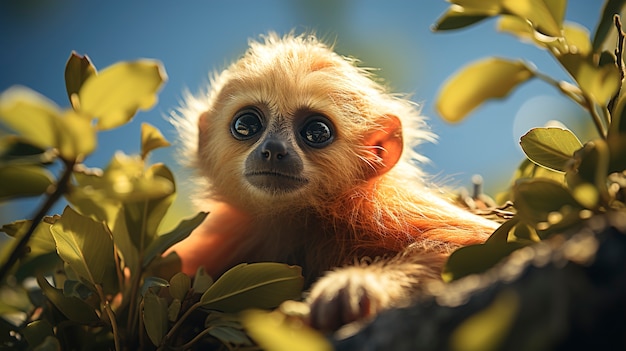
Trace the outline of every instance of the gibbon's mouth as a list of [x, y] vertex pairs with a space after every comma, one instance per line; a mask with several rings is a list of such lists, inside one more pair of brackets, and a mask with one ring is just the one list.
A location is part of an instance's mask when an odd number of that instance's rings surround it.
[[252, 186], [265, 191], [274, 193], [289, 192], [294, 191], [302, 187], [308, 183], [308, 179], [278, 172], [272, 171], [260, 171], [256, 172], [245, 173], [245, 177]]

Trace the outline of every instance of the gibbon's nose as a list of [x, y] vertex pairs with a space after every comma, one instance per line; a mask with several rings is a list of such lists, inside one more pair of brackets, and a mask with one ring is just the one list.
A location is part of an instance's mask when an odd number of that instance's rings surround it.
[[261, 148], [261, 152], [263, 159], [270, 161], [275, 160], [279, 161], [284, 159], [288, 155], [287, 146], [285, 142], [280, 140], [272, 139], [267, 139], [263, 144]]

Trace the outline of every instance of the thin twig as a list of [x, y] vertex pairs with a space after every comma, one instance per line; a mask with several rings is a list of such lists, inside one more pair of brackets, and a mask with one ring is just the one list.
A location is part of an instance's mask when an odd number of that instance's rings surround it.
[[197, 309], [204, 305], [200, 302], [197, 302], [190, 307], [176, 322], [168, 332], [163, 339], [161, 344], [157, 350], [163, 350], [171, 339], [172, 339], [175, 334], [182, 325], [185, 320]]
[[18, 243], [11, 253], [8, 259], [0, 268], [0, 280], [4, 280], [4, 279], [10, 270], [21, 257], [25, 254], [27, 245], [35, 230], [39, 224], [47, 214], [52, 207], [63, 195], [68, 189], [69, 182], [76, 160], [64, 160], [63, 162], [65, 167], [62, 174], [53, 191], [40, 208], [35, 215], [27, 232], [19, 239]]
[[[614, 52], [616, 57], [615, 62], [619, 70], [620, 74], [620, 81], [623, 81], [625, 75], [623, 61], [623, 51], [624, 41], [626, 34], [623, 32], [620, 17], [617, 13], [614, 17], [614, 22], [617, 32], [617, 43], [616, 48]], [[620, 94], [621, 83], [616, 93], [609, 102], [607, 106], [608, 110], [613, 114], [615, 105]]]

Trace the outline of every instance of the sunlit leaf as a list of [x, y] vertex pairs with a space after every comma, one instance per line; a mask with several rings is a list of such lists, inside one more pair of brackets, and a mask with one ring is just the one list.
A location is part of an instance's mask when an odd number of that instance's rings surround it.
[[271, 351], [290, 351], [294, 350], [307, 351], [330, 351], [332, 348], [328, 341], [319, 332], [307, 327], [301, 323], [290, 323], [288, 319], [283, 315], [277, 312], [266, 312], [254, 310], [244, 312], [242, 322], [249, 334], [263, 349]]
[[147, 123], [142, 123], [141, 130], [141, 155], [142, 159], [146, 159], [148, 153], [155, 149], [170, 146], [170, 143], [165, 139], [160, 131], [155, 127]]
[[621, 14], [626, 2], [625, 0], [607, 0], [604, 4], [600, 21], [598, 23], [597, 27], [595, 31], [593, 42], [593, 51], [596, 52], [600, 51], [604, 43], [607, 39], [611, 30], [614, 30], [614, 24], [613, 20], [615, 14]]
[[463, 28], [475, 24], [496, 14], [498, 12], [466, 9], [459, 6], [450, 6], [447, 10], [437, 21], [433, 26], [433, 30], [438, 31], [453, 30]]
[[157, 101], [157, 93], [167, 78], [164, 69], [159, 62], [148, 60], [140, 60], [133, 62], [121, 62], [108, 67], [95, 76], [91, 76], [82, 86], [79, 92], [80, 104], [80, 111], [84, 114], [98, 119], [98, 128], [104, 130], [118, 127], [130, 121], [139, 109], [145, 110], [151, 108]]
[[58, 120], [58, 146], [59, 152], [64, 159], [69, 160], [78, 158], [81, 155], [88, 155], [94, 151], [96, 147], [96, 130], [89, 120], [82, 117], [72, 110], [67, 110], [62, 118]]
[[520, 298], [515, 291], [510, 289], [499, 292], [489, 306], [467, 318], [452, 332], [451, 339], [450, 350], [459, 351], [468, 351], [472, 350], [493, 351], [498, 350], [502, 348], [502, 343], [510, 332], [513, 326], [520, 307]]
[[0, 187], [0, 201], [17, 197], [36, 196], [46, 193], [54, 183], [54, 179], [48, 170], [39, 165], [16, 165], [14, 166], [8, 166], [0, 167], [0, 184], [4, 184], [5, 186]]
[[107, 266], [114, 265], [113, 254], [113, 243], [104, 224], [95, 221], [87, 217], [82, 216], [69, 207], [66, 207], [60, 219], [50, 228], [58, 249], [59, 256], [83, 279], [92, 284], [97, 284], [102, 283]]
[[0, 94], [0, 122], [1, 122], [16, 132], [30, 143], [42, 149], [46, 149], [50, 147], [56, 147], [58, 144], [57, 136], [58, 131], [57, 120], [61, 118], [62, 112], [58, 106], [43, 96], [36, 92], [27, 88], [19, 86], [15, 86]]
[[144, 297], [143, 306], [143, 318], [146, 331], [150, 339], [154, 345], [159, 346], [163, 338], [167, 332], [168, 322], [167, 301], [163, 298], [159, 297], [152, 292], [148, 291]]
[[206, 309], [214, 309], [220, 311], [232, 313], [241, 311], [250, 308], [274, 308], [284, 301], [290, 299], [296, 299], [300, 297], [303, 281], [300, 267], [276, 263], [258, 263], [254, 264], [241, 264], [232, 268], [221, 276], [202, 296], [200, 301]]
[[556, 128], [533, 128], [521, 138], [520, 145], [527, 156], [530, 160], [539, 165], [557, 171], [566, 172], [566, 163], [572, 159], [574, 152], [581, 148], [582, 144], [572, 132], [566, 129]]
[[[561, 35], [561, 24], [556, 17], [561, 15], [564, 11], [563, 9], [559, 9], [555, 6], [549, 8], [543, 0], [501, 0], [501, 4], [506, 11], [530, 22], [536, 30], [548, 36], [557, 37]], [[563, 8], [565, 5], [564, 1], [559, 1]]]
[[168, 249], [175, 244], [184, 239], [206, 218], [207, 213], [201, 212], [194, 216], [193, 218], [181, 221], [175, 229], [168, 233], [156, 237], [144, 251], [144, 256], [143, 267], [147, 266], [154, 258], [163, 254]]
[[583, 56], [587, 56], [592, 53], [592, 45], [589, 36], [589, 31], [584, 27], [576, 23], [566, 23], [564, 26], [564, 36], [566, 40], [568, 47], [568, 52], [574, 54], [578, 54]]
[[66, 64], [65, 71], [65, 79], [66, 89], [69, 100], [76, 109], [79, 106], [74, 106], [73, 95], [78, 93], [83, 83], [92, 75], [96, 74], [96, 70], [88, 57], [79, 55], [75, 52], [72, 52]]
[[580, 86], [584, 93], [588, 94], [594, 102], [601, 106], [605, 106], [615, 93], [621, 84], [621, 80], [619, 71], [616, 65], [612, 64], [608, 64], [598, 67], [595, 66], [591, 58], [576, 54], [565, 54], [558, 57], [559, 60]]
[[46, 279], [39, 275], [37, 277], [37, 281], [45, 296], [70, 320], [78, 323], [87, 324], [99, 321], [99, 318], [93, 308], [80, 299], [72, 296], [65, 296], [61, 290], [53, 287]]
[[476, 11], [482, 11], [486, 13], [493, 13], [494, 15], [501, 11], [502, 7], [501, 4], [503, 0], [450, 0], [451, 3], [460, 7]]
[[458, 122], [477, 107], [487, 100], [494, 98], [504, 98], [518, 85], [533, 77], [533, 73], [526, 64], [520, 61], [512, 61], [496, 58], [488, 58], [473, 63], [465, 67], [445, 83], [438, 95], [436, 103], [436, 109], [443, 118], [450, 122]]
[[550, 12], [556, 23], [561, 24], [564, 20], [567, 7], [567, 0], [547, 0], [549, 1], [544, 0], [545, 5], [549, 12]]
[[[105, 184], [105, 188], [109, 193], [108, 195], [121, 201], [126, 202], [144, 201], [169, 195], [175, 192], [173, 183], [169, 176], [164, 176], [166, 171], [160, 172], [151, 171], [144, 172], [144, 162], [139, 157], [123, 155], [123, 153], [117, 152], [109, 165], [105, 170], [103, 177]], [[162, 170], [163, 166], [154, 165], [150, 169], [158, 168]]]
[[145, 178], [153, 182], [159, 182], [170, 187], [167, 193], [164, 193], [163, 196], [153, 198], [148, 201], [146, 205], [146, 211], [147, 217], [145, 220], [145, 229], [146, 233], [151, 240], [156, 237], [159, 226], [163, 220], [167, 211], [173, 203], [176, 196], [176, 188], [174, 179], [174, 175], [170, 169], [165, 165], [161, 163], [153, 164], [145, 171]]

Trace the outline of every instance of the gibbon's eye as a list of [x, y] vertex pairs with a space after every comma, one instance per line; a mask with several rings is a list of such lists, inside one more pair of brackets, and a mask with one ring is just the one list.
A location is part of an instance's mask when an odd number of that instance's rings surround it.
[[317, 116], [305, 124], [300, 133], [305, 143], [311, 147], [320, 148], [324, 147], [328, 145], [332, 142], [334, 137], [333, 134], [332, 124], [325, 117]]
[[234, 137], [239, 140], [245, 140], [249, 139], [253, 137], [263, 129], [262, 119], [261, 112], [253, 108], [247, 108], [242, 110], [236, 114], [231, 127], [231, 132]]

